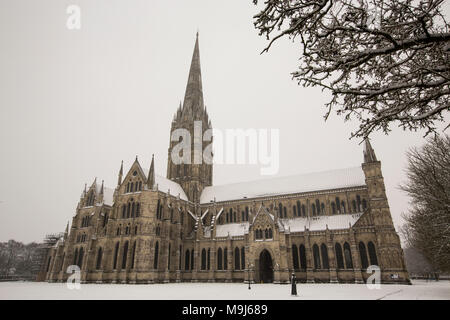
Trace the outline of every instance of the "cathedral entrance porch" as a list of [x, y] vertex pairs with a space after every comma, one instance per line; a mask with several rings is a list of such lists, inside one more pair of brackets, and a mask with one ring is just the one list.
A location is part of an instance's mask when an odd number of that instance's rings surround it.
[[260, 254], [259, 259], [259, 275], [258, 282], [263, 283], [272, 283], [274, 279], [273, 266], [272, 258], [268, 250], [264, 249]]

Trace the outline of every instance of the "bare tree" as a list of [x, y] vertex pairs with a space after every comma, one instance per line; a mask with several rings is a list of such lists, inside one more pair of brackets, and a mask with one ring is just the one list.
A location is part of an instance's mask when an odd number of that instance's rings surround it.
[[[338, 115], [344, 115], [346, 120], [356, 118], [360, 124], [359, 128], [352, 133], [352, 137], [365, 137], [374, 131], [381, 130], [387, 134], [390, 130], [390, 125], [395, 122], [405, 130], [427, 129], [427, 133], [434, 132], [438, 121], [445, 121], [444, 114], [450, 110], [450, 40], [449, 25], [441, 12], [443, 0], [264, 0], [264, 7], [254, 18], [254, 24], [260, 35], [265, 35], [270, 42], [263, 52], [268, 51], [274, 42], [283, 37], [289, 37], [294, 41], [298, 39], [303, 49], [300, 59], [299, 71], [293, 72], [293, 77], [303, 86], [318, 86], [331, 91], [333, 97], [327, 104], [326, 120], [334, 108]], [[253, 0], [255, 6], [261, 1]]]
[[436, 269], [443, 271], [450, 271], [450, 136], [437, 137], [428, 140], [428, 143], [420, 149], [414, 148], [408, 152], [407, 184], [400, 186], [411, 198], [412, 210], [405, 216], [406, 224], [403, 229], [406, 240], [409, 246], [418, 249]]

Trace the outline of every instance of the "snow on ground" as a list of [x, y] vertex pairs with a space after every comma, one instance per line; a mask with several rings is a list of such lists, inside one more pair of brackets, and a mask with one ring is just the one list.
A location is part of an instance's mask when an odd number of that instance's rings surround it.
[[145, 299], [168, 300], [194, 300], [198, 299], [207, 300], [252, 300], [256, 299], [267, 300], [321, 300], [325, 299], [342, 300], [360, 299], [364, 300], [389, 299], [439, 299], [450, 300], [450, 281], [433, 282], [419, 281], [413, 281], [413, 285], [381, 285], [380, 289], [368, 289], [365, 284], [298, 284], [297, 289], [299, 294], [296, 298], [290, 295], [290, 285], [260, 284], [252, 284], [250, 291], [247, 284], [239, 283], [182, 283], [139, 285], [115, 284], [81, 284], [81, 290], [70, 290], [65, 283], [9, 282], [0, 282], [0, 299], [112, 299]]

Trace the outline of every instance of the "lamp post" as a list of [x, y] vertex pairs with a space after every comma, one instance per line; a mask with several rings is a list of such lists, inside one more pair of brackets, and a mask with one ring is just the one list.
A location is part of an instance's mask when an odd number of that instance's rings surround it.
[[249, 291], [251, 289], [250, 278], [250, 261], [248, 264], [247, 274], [248, 272], [248, 287]]

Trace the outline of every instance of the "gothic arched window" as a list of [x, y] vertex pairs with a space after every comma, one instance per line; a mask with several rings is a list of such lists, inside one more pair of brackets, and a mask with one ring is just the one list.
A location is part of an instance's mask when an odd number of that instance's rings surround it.
[[179, 249], [179, 270], [183, 269], [182, 268], [182, 247], [180, 244]]
[[239, 270], [240, 268], [240, 251], [238, 247], [235, 248], [234, 257], [234, 268], [235, 270]]
[[109, 219], [109, 215], [106, 211], [106, 213], [104, 213], [103, 223], [102, 227], [104, 228], [107, 224]]
[[314, 203], [311, 205], [312, 211], [312, 215], [315, 216], [316, 214], [316, 207]]
[[337, 266], [338, 269], [344, 269], [344, 263], [342, 249], [341, 245], [338, 243], [336, 243], [335, 246], [335, 251]]
[[96, 269], [98, 270], [101, 269], [102, 255], [102, 249], [100, 246], [97, 253]]
[[191, 270], [194, 270], [194, 264], [195, 266], [194, 261], [195, 263], [194, 258], [194, 249], [192, 249], [191, 252]]
[[367, 209], [367, 203], [365, 199], [364, 200], [363, 198], [362, 203], [363, 210]]
[[169, 242], [168, 250], [167, 265], [167, 269], [170, 270], [171, 254], [171, 245]]
[[158, 269], [158, 265], [159, 251], [159, 242], [157, 241], [155, 245], [154, 258], [154, 269]]
[[126, 269], [127, 262], [128, 246], [128, 241], [126, 241], [123, 248], [122, 266], [122, 269]]
[[346, 208], [345, 203], [343, 200], [341, 203], [342, 211], [342, 213], [346, 213]]
[[119, 248], [119, 242], [117, 242], [115, 246], [114, 256], [113, 263], [113, 269], [116, 269], [117, 267], [118, 254]]
[[320, 258], [319, 248], [317, 244], [314, 244], [313, 247], [313, 251], [314, 265], [314, 269], [321, 269]]
[[222, 254], [222, 250], [220, 247], [217, 252], [217, 268], [218, 270], [222, 270], [222, 261], [223, 257]]
[[317, 213], [317, 215], [320, 215], [321, 211], [320, 213], [320, 203], [318, 199], [316, 199], [315, 202]]
[[352, 200], [352, 206], [353, 212], [356, 212], [357, 211], [356, 202], [355, 200]]
[[341, 198], [337, 197], [335, 199], [336, 206], [336, 210], [339, 215], [341, 212], [340, 203], [340, 199]]
[[208, 248], [207, 255], [207, 270], [210, 270], [210, 248]]
[[206, 251], [203, 247], [201, 254], [201, 270], [206, 270], [206, 266], [207, 260], [206, 255]]
[[323, 269], [329, 269], [329, 265], [328, 252], [327, 246], [323, 243], [321, 245], [321, 251], [322, 261]]
[[336, 207], [334, 202], [331, 203], [332, 210], [332, 214], [336, 214]]
[[245, 268], [245, 249], [243, 246], [241, 249], [241, 269], [244, 270]]
[[299, 268], [298, 259], [298, 252], [297, 247], [294, 243], [292, 246], [292, 252], [293, 266], [294, 270], [300, 269]]
[[78, 254], [78, 248], [76, 248], [74, 254], [73, 265], [76, 265], [77, 264]]
[[82, 265], [84, 256], [84, 250], [82, 246], [79, 251], [78, 261], [77, 265], [81, 268], [79, 269], [82, 269]]
[[227, 248], [224, 248], [224, 268], [222, 269], [227, 270], [228, 266], [228, 261], [227, 250], [228, 252]]
[[368, 251], [370, 260], [370, 264], [373, 265], [378, 265], [377, 256], [375, 248], [375, 246], [372, 241], [369, 241], [368, 244]]
[[344, 254], [346, 269], [353, 269], [352, 257], [351, 252], [350, 246], [346, 241], [344, 244]]
[[135, 261], [136, 244], [136, 241], [134, 241], [132, 252], [131, 263], [131, 269], [134, 269]]
[[307, 266], [306, 251], [305, 247], [302, 243], [299, 247], [300, 263], [300, 267], [302, 270], [306, 270]]
[[136, 206], [136, 217], [139, 217], [140, 215], [140, 203], [137, 203]]
[[302, 214], [305, 218], [306, 214], [306, 208], [304, 204], [302, 206]]
[[363, 242], [359, 242], [359, 250], [360, 254], [361, 262], [362, 269], [367, 269], [368, 265], [368, 261], [367, 254], [365, 246]]
[[189, 270], [190, 264], [190, 251], [188, 250], [186, 250], [185, 255], [185, 270]]

